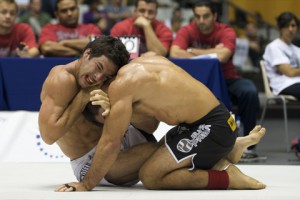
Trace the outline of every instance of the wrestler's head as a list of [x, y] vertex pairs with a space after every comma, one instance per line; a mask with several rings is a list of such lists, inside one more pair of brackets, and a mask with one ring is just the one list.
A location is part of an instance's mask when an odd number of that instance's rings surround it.
[[89, 43], [86, 47], [82, 56], [78, 61], [78, 66], [79, 66], [77, 74], [78, 78], [77, 77], [78, 84], [81, 88], [85, 88], [93, 86], [97, 86], [101, 87], [104, 83], [112, 79], [117, 73], [120, 68], [128, 63], [129, 59], [129, 54], [122, 42], [118, 39], [111, 36], [100, 36], [93, 41]]
[[87, 120], [97, 125], [98, 126], [102, 127], [104, 123], [105, 119], [102, 115], [102, 114], [104, 111], [104, 109], [100, 106], [96, 105], [92, 105], [90, 101], [86, 106], [83, 112], [83, 114]]

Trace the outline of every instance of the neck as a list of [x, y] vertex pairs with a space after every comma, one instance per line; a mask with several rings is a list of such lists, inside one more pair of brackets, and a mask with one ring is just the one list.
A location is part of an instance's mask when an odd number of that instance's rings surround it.
[[280, 37], [280, 40], [289, 45], [293, 42], [290, 40], [288, 40], [282, 37]]

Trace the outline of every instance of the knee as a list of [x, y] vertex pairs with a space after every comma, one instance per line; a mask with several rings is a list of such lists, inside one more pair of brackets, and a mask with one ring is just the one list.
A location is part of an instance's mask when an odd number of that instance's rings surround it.
[[151, 167], [147, 166], [144, 165], [140, 170], [139, 173], [139, 178], [140, 180], [143, 184], [146, 189], [155, 190], [160, 189], [159, 184], [159, 178], [157, 177], [157, 173], [153, 172], [151, 169]]

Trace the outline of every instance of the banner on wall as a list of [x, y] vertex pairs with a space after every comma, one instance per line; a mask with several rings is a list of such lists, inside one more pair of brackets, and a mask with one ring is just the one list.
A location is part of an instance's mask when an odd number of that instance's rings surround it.
[[0, 162], [68, 162], [69, 160], [61, 151], [57, 144], [49, 145], [43, 142], [41, 138], [40, 133], [38, 127], [38, 112], [17, 111], [15, 112], [5, 112], [1, 111], [0, 114]]
[[[40, 133], [38, 127], [38, 112], [20, 111], [12, 111], [8, 112], [0, 111], [0, 162], [69, 162], [69, 158], [64, 155], [57, 144], [49, 145], [44, 142], [41, 138]], [[153, 133], [157, 140], [160, 140], [168, 130], [174, 126], [170, 126], [164, 123], [160, 123], [159, 128]]]

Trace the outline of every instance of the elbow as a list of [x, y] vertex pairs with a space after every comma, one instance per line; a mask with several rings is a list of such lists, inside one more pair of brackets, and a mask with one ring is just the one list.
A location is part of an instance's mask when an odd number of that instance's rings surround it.
[[227, 63], [229, 59], [229, 57], [220, 55], [218, 55], [218, 59], [220, 62], [221, 63]]
[[54, 144], [57, 140], [54, 138], [50, 136], [52, 135], [44, 132], [45, 131], [40, 131], [40, 134], [42, 139], [46, 144], [50, 145]]
[[42, 43], [44, 44], [40, 45], [40, 49], [41, 53], [45, 56], [51, 56], [52, 50], [51, 46], [46, 43]]

